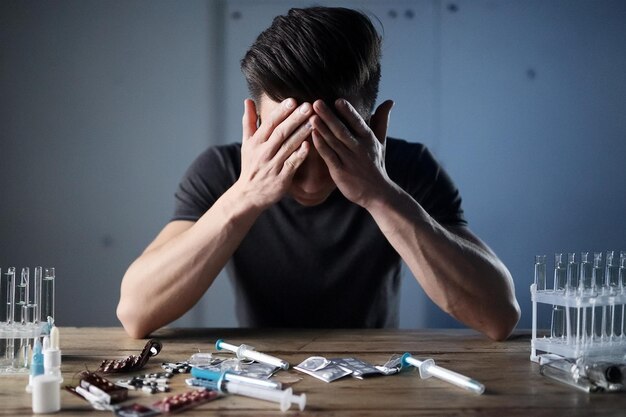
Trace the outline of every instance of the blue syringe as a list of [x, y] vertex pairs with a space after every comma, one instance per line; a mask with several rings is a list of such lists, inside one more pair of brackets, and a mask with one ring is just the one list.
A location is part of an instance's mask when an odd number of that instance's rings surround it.
[[202, 369], [197, 367], [191, 367], [191, 375], [196, 378], [204, 379], [212, 381], [217, 381], [221, 379], [230, 382], [237, 382], [245, 384], [258, 386], [270, 389], [282, 389], [282, 384], [277, 381], [273, 381], [255, 378], [226, 371], [224, 372], [217, 372], [206, 369]]
[[457, 386], [475, 393], [479, 395], [483, 393], [486, 387], [481, 383], [473, 379], [455, 372], [439, 366], [435, 364], [434, 360], [430, 358], [422, 361], [412, 357], [410, 353], [405, 353], [402, 357], [402, 366], [411, 365], [418, 368], [420, 376], [423, 379], [429, 378], [433, 376]]
[[288, 411], [292, 404], [297, 404], [301, 412], [304, 410], [306, 405], [306, 394], [295, 395], [291, 387], [284, 390], [267, 388], [247, 384], [239, 382], [225, 380], [222, 373], [222, 377], [216, 381], [205, 379], [187, 379], [186, 383], [193, 386], [198, 386], [212, 390], [217, 390], [222, 393], [241, 395], [266, 401], [269, 401], [278, 403], [282, 412]]

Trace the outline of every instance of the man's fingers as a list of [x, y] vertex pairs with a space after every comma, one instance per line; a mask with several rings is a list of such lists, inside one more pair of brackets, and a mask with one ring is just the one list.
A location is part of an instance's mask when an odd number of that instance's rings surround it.
[[293, 176], [298, 168], [300, 167], [306, 158], [310, 149], [309, 143], [305, 141], [301, 143], [297, 150], [290, 155], [283, 163], [283, 168], [280, 174], [287, 176]]
[[[294, 135], [298, 132], [298, 130], [306, 121], [312, 112], [310, 103], [303, 103], [295, 110], [279, 125], [272, 132], [268, 141], [271, 146], [270, 153], [277, 153], [282, 146]], [[300, 145], [297, 143], [296, 147]]]
[[304, 121], [306, 122], [302, 124], [286, 139], [281, 142], [278, 149], [275, 153], [275, 157], [277, 161], [285, 160], [295, 151], [300, 147], [302, 143], [310, 137], [312, 129], [312, 124], [308, 121]]
[[244, 113], [242, 119], [242, 129], [243, 135], [242, 142], [244, 142], [251, 137], [255, 133], [256, 129], [256, 125], [257, 117], [256, 108], [253, 100], [249, 99], [244, 99]]
[[[317, 114], [328, 128], [328, 131], [332, 133], [332, 135], [341, 141], [346, 147], [352, 147], [358, 144], [358, 142], [349, 129], [333, 112], [322, 100], [317, 100], [314, 104], [314, 108]], [[319, 126], [315, 126], [316, 129]]]
[[370, 122], [370, 126], [373, 132], [379, 141], [384, 144], [386, 140], [387, 131], [389, 123], [389, 118], [391, 110], [395, 103], [391, 100], [387, 100], [378, 106], [375, 112], [372, 116]]
[[336, 154], [346, 150], [346, 145], [341, 141], [336, 139], [336, 136], [318, 114], [310, 119], [312, 123], [315, 132], [323, 143], [323, 146], [328, 148], [332, 150]]
[[278, 126], [293, 113], [296, 106], [296, 101], [292, 98], [287, 98], [280, 105], [276, 107], [270, 115], [268, 120], [263, 120], [256, 132], [256, 136], [260, 142], [264, 142], [268, 140]]
[[335, 107], [340, 115], [342, 116], [348, 125], [347, 127], [353, 131], [358, 136], [365, 136], [369, 134], [370, 130], [367, 124], [362, 117], [354, 107], [346, 99], [340, 98], [335, 101]]
[[337, 168], [342, 164], [336, 152], [331, 148], [326, 140], [322, 136], [318, 130], [314, 130], [312, 133], [312, 137], [313, 143], [318, 152], [329, 168], [333, 167]]

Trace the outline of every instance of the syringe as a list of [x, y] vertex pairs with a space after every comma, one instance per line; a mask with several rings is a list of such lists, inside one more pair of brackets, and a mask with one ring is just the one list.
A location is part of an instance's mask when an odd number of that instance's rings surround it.
[[235, 394], [267, 401], [275, 402], [279, 403], [281, 411], [284, 412], [288, 410], [292, 403], [299, 406], [300, 411], [304, 410], [306, 403], [306, 394], [295, 395], [292, 388], [288, 388], [284, 390], [271, 389], [254, 386], [232, 381], [226, 381], [223, 377], [216, 381], [212, 381], [204, 379], [199, 379], [187, 380], [187, 384], [201, 386], [207, 389], [217, 390], [223, 393]]
[[419, 360], [411, 356], [411, 353], [404, 353], [401, 360], [403, 366], [411, 365], [418, 368], [420, 376], [423, 379], [433, 376], [455, 385], [459, 387], [473, 392], [479, 395], [483, 393], [486, 387], [481, 383], [475, 380], [442, 367], [436, 365], [433, 359]]
[[255, 351], [253, 347], [243, 344], [236, 346], [225, 342], [221, 339], [217, 340], [215, 345], [217, 350], [227, 350], [236, 353], [239, 360], [246, 359], [253, 360], [259, 362], [282, 368], [286, 371], [289, 367], [289, 363], [281, 359], [259, 352]]
[[267, 380], [241, 375], [231, 372], [215, 372], [207, 369], [203, 369], [196, 367], [191, 367], [191, 375], [197, 378], [214, 381], [218, 381], [222, 378], [229, 382], [235, 382], [262, 387], [270, 389], [281, 389], [282, 385], [280, 382]]

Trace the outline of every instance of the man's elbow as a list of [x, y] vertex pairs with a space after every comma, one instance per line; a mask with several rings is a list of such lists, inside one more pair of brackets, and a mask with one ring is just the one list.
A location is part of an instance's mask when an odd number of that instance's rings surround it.
[[495, 319], [489, 327], [483, 332], [486, 336], [495, 341], [504, 341], [510, 336], [517, 324], [520, 318], [521, 313], [519, 305], [516, 300], [513, 300]]
[[118, 318], [126, 332], [131, 338], [140, 339], [147, 337], [151, 330], [142, 322], [135, 309], [120, 300], [116, 312]]

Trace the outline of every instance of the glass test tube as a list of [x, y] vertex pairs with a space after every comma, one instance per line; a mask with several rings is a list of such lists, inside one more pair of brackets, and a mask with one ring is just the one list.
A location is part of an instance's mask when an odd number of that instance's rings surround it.
[[49, 267], [44, 269], [42, 281], [41, 292], [40, 315], [40, 320], [45, 323], [49, 317], [54, 318], [55, 302], [55, 267]]
[[[21, 274], [19, 281], [16, 282], [16, 313], [15, 324], [19, 323], [21, 326], [25, 326], [31, 322], [31, 318], [29, 316], [30, 292], [30, 267], [22, 267]], [[15, 346], [17, 347], [16, 363], [15, 367], [24, 368], [28, 367], [29, 356], [28, 354], [30, 345], [28, 339], [22, 334], [19, 340], [19, 344]], [[18, 317], [18, 311], [19, 313], [19, 320]]]
[[[14, 323], [15, 301], [15, 267], [10, 267], [4, 275], [2, 282], [2, 297], [0, 300], [2, 303], [3, 317], [7, 332], [10, 332]], [[1, 339], [0, 352], [2, 360], [2, 366], [12, 368], [14, 365], [15, 352], [13, 347], [15, 346], [13, 337], [9, 337]]]
[[[619, 257], [619, 270], [618, 274], [619, 278], [620, 292], [623, 294], [626, 290], [626, 252], [620, 252]], [[620, 329], [620, 338], [626, 338], [626, 322], [624, 321], [625, 317], [624, 311], [626, 308], [626, 304], [622, 302], [622, 323]]]
[[14, 323], [15, 301], [15, 268], [11, 266], [5, 274], [5, 302], [6, 322], [8, 326]]
[[[564, 293], [567, 279], [566, 265], [563, 261], [563, 253], [555, 253], [554, 274], [554, 293]], [[554, 305], [552, 309], [551, 338], [563, 338], [566, 336], [565, 325], [565, 307], [558, 305]]]
[[2, 274], [2, 270], [0, 268], [0, 327], [3, 327], [7, 325], [8, 318], [8, 314], [7, 303], [8, 303], [7, 296], [7, 287], [8, 277], [6, 274]]
[[15, 322], [17, 323], [26, 324], [28, 320], [27, 313], [27, 307], [29, 303], [30, 279], [30, 271], [28, 267], [24, 267], [21, 271], [21, 276], [19, 280], [16, 284], [16, 289], [15, 300], [16, 304], [15, 313]]
[[534, 280], [536, 287], [536, 291], [546, 291], [546, 255], [535, 255], [534, 276]]
[[33, 291], [33, 295], [31, 299], [31, 305], [33, 321], [37, 325], [40, 321], [41, 316], [40, 312], [41, 302], [41, 297], [42, 275], [43, 273], [41, 265], [35, 268], [34, 275]]
[[3, 274], [0, 268], [0, 372], [9, 365], [8, 364], [6, 356], [7, 340], [8, 335], [4, 332], [8, 332], [7, 318], [7, 313], [6, 302], [7, 298], [6, 294], [7, 284], [6, 286], [7, 277]]

